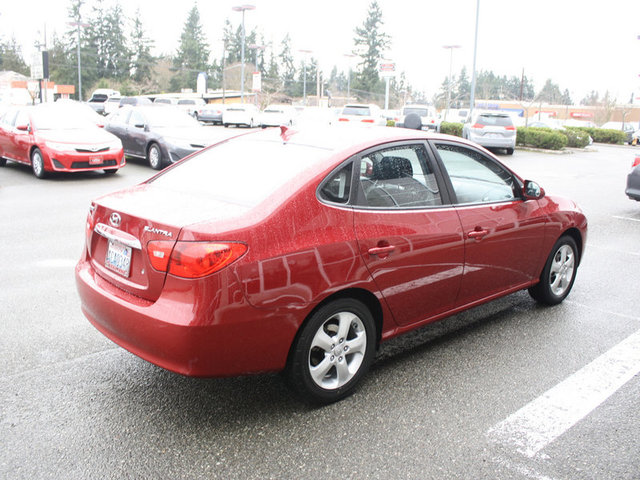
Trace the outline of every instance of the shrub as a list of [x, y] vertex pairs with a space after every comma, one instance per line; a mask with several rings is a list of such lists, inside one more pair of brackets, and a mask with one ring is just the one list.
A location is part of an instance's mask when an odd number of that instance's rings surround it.
[[442, 122], [440, 128], [440, 133], [462, 137], [462, 131], [463, 125], [462, 123], [448, 122]]
[[590, 141], [590, 135], [588, 132], [567, 128], [561, 132], [566, 136], [568, 141], [567, 146], [574, 148], [583, 148], [589, 145]]
[[585, 132], [592, 137], [593, 141], [598, 143], [621, 144], [625, 143], [627, 139], [626, 134], [620, 130], [610, 129], [605, 129], [585, 127], [568, 127], [568, 130]]
[[522, 127], [517, 129], [517, 136], [516, 141], [518, 144], [540, 148], [555, 150], [560, 150], [567, 146], [568, 141], [567, 136], [555, 130], [544, 128], [528, 128]]

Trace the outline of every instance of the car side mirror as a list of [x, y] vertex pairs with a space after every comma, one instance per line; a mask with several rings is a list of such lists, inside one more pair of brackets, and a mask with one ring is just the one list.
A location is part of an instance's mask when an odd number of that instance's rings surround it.
[[17, 130], [23, 131], [27, 131], [29, 130], [29, 126], [26, 124], [21, 124], [16, 126]]
[[144, 129], [145, 127], [145, 125], [143, 124], [135, 124], [134, 126], [135, 128]]
[[525, 180], [524, 185], [524, 197], [528, 200], [533, 199], [535, 200], [543, 198], [545, 194], [544, 189], [540, 185], [533, 181]]

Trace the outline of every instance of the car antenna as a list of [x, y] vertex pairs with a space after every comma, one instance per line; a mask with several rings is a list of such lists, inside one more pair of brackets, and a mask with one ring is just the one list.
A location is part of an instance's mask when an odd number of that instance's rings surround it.
[[291, 136], [298, 132], [297, 131], [290, 129], [288, 126], [284, 125], [280, 125], [281, 133], [280, 135], [284, 142], [286, 142], [290, 140]]

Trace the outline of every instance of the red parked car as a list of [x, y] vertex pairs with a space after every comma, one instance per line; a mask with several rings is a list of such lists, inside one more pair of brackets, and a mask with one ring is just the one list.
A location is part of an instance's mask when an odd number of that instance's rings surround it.
[[384, 128], [319, 130], [294, 132], [283, 127], [238, 136], [196, 153], [141, 184], [100, 198], [92, 202], [86, 222], [86, 247], [76, 268], [76, 279], [84, 314], [99, 331], [131, 352], [163, 368], [188, 376], [226, 376], [284, 370], [293, 387], [312, 401], [331, 402], [348, 395], [370, 367], [378, 343], [447, 316], [522, 289], [544, 304], [559, 304], [571, 290], [586, 241], [587, 220], [573, 201], [548, 195], [533, 181], [524, 181], [483, 148], [459, 138], [418, 131]]
[[95, 170], [104, 170], [105, 173], [112, 174], [125, 165], [122, 143], [117, 137], [97, 126], [96, 123], [76, 108], [66, 104], [44, 104], [42, 105], [8, 109], [0, 117], [0, 166], [4, 166], [8, 160], [31, 165], [34, 175], [39, 178], [44, 178], [48, 172], [73, 172]]

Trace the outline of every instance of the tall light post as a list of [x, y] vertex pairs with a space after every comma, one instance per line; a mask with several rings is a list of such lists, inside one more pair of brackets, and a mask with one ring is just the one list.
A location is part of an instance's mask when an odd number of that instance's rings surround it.
[[356, 57], [356, 55], [354, 54], [344, 54], [343, 56], [347, 57], [348, 59], [348, 67], [347, 97], [347, 103], [349, 102], [350, 96], [350, 83], [352, 72], [351, 59]]
[[246, 4], [238, 6], [232, 7], [232, 11], [242, 12], [242, 32], [241, 55], [241, 103], [244, 103], [244, 87], [245, 65], [245, 37], [246, 39], [245, 30], [245, 10], [254, 10], [256, 6]]
[[476, 23], [475, 30], [474, 49], [473, 62], [472, 79], [471, 92], [470, 96], [470, 100], [469, 119], [473, 113], [475, 101], [476, 72], [477, 43], [478, 37], [479, 13], [480, 0], [477, 0], [476, 13]]
[[443, 48], [445, 49], [449, 49], [450, 53], [450, 65], [449, 78], [447, 90], [447, 94], [446, 107], [444, 119], [446, 121], [450, 106], [451, 91], [452, 75], [452, 57], [453, 49], [461, 48], [461, 45], [444, 45]]
[[77, 57], [78, 79], [78, 100], [82, 102], [82, 91], [81, 68], [81, 50], [80, 41], [81, 43], [80, 34], [80, 27], [85, 28], [90, 25], [78, 21], [76, 22], [69, 22], [68, 25], [77, 27]]
[[312, 51], [310, 50], [306, 50], [302, 49], [298, 51], [304, 54], [303, 67], [303, 104], [305, 106], [307, 105], [306, 84], [307, 73], [306, 64], [306, 60], [307, 55], [312, 53]]

